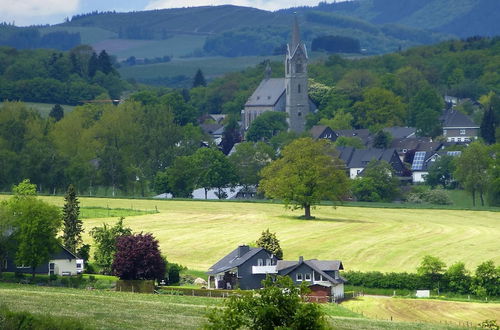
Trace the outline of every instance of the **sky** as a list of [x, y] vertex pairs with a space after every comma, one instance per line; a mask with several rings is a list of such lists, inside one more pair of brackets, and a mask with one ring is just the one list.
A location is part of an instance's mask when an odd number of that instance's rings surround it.
[[0, 0], [0, 22], [4, 22], [13, 23], [18, 26], [50, 24], [55, 24], [63, 22], [66, 17], [70, 17], [76, 14], [96, 11], [117, 11], [122, 12], [169, 8], [188, 7], [206, 5], [217, 5], [228, 4], [253, 7], [268, 10], [274, 10], [298, 6], [308, 5], [313, 6], [317, 4], [320, 0], [274, 0], [270, 1], [264, 0]]

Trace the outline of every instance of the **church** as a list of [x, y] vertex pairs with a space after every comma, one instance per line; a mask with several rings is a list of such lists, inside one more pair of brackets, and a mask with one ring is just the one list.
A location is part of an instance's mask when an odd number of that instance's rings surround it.
[[305, 44], [301, 41], [299, 27], [297, 17], [295, 17], [292, 32], [292, 40], [287, 46], [287, 53], [285, 59], [285, 78], [272, 78], [269, 65], [266, 70], [265, 77], [246, 103], [242, 115], [243, 127], [246, 131], [252, 122], [256, 118], [265, 111], [275, 111], [286, 112], [289, 131], [300, 133], [305, 130], [306, 115], [315, 111], [316, 107], [308, 95], [308, 76], [307, 72], [308, 56]]

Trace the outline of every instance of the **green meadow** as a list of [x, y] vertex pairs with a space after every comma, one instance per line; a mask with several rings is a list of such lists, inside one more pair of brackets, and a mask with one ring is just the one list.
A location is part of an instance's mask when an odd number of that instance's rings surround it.
[[[159, 200], [93, 198], [80, 197], [82, 208], [94, 207], [159, 212], [126, 217], [124, 223], [137, 232], [151, 232], [159, 240], [162, 251], [171, 262], [179, 263], [191, 269], [203, 271], [240, 244], [252, 244], [259, 236], [261, 232], [269, 228], [280, 239], [285, 259], [312, 258], [342, 260], [346, 270], [407, 271], [415, 271], [423, 256], [429, 254], [439, 257], [449, 265], [462, 260], [471, 271], [482, 262], [491, 259], [500, 264], [499, 244], [500, 230], [500, 213], [489, 211], [431, 209], [377, 208], [346, 206], [320, 206], [311, 212], [316, 220], [300, 220], [301, 210], [289, 211], [282, 204], [237, 202]], [[98, 218], [84, 218], [85, 242], [92, 243], [88, 233], [90, 229], [103, 223], [115, 223], [119, 216], [102, 214]], [[40, 197], [49, 202], [61, 206], [64, 202], [63, 197]]]

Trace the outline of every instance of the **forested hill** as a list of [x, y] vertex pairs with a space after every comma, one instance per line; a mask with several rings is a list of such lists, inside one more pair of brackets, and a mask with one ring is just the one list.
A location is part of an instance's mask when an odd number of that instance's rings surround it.
[[374, 24], [397, 24], [413, 28], [426, 29], [437, 32], [448, 33], [461, 37], [476, 36], [492, 36], [500, 34], [500, 21], [498, 16], [500, 12], [500, 2], [495, 0], [381, 0], [356, 0], [331, 4], [322, 3], [317, 8], [328, 12], [334, 12], [341, 15], [353, 16], [370, 22]]

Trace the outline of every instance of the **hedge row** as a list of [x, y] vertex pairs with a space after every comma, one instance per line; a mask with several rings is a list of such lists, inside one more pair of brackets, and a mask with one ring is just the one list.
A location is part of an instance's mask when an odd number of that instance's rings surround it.
[[44, 315], [32, 314], [28, 312], [15, 312], [8, 310], [6, 306], [0, 306], [0, 328], [6, 330], [14, 330], [21, 329], [25, 330], [40, 329], [63, 330], [69, 329], [77, 330], [90, 329], [83, 325], [80, 321], [65, 317], [56, 317], [48, 315]]

